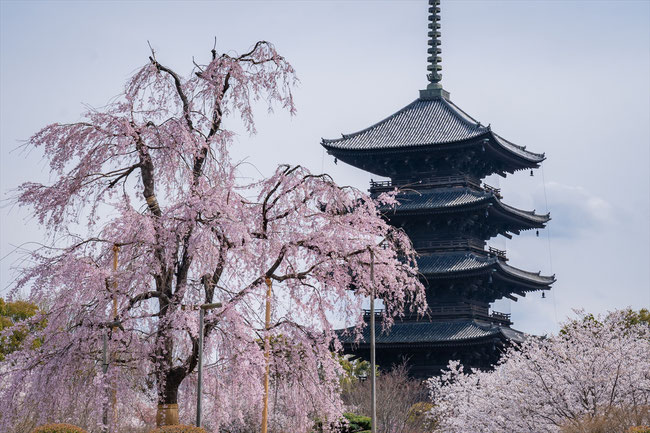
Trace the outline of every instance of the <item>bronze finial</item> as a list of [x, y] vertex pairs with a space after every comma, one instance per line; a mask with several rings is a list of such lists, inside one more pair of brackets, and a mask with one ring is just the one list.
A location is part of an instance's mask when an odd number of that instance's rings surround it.
[[428, 51], [429, 56], [427, 69], [429, 72], [427, 77], [429, 82], [433, 84], [439, 83], [443, 77], [440, 73], [442, 68], [440, 64], [442, 60], [440, 56], [441, 51], [440, 46], [441, 42], [440, 41], [440, 0], [429, 0], [429, 22], [428, 26], [429, 30], [428, 34], [429, 38], [428, 43], [429, 46]]
[[428, 34], [429, 38], [428, 43], [429, 47], [428, 52], [429, 55], [427, 69], [428, 71], [427, 78], [429, 82], [426, 89], [420, 91], [420, 98], [425, 99], [432, 99], [441, 97], [449, 100], [449, 93], [444, 90], [440, 82], [442, 78], [442, 74], [440, 72], [442, 68], [440, 64], [442, 60], [440, 56], [441, 51], [440, 30], [440, 0], [429, 0], [429, 21], [428, 26], [429, 30]]

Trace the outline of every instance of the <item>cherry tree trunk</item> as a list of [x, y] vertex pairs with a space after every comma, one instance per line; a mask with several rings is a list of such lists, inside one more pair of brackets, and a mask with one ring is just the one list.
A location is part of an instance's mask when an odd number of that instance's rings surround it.
[[156, 423], [157, 427], [164, 426], [175, 425], [179, 424], [178, 403], [159, 403], [157, 409], [156, 419]]
[[178, 390], [182, 381], [185, 376], [184, 374], [179, 374], [177, 370], [167, 370], [160, 373], [159, 389], [158, 396], [158, 402], [156, 420], [157, 427], [163, 426], [179, 424], [178, 399]]

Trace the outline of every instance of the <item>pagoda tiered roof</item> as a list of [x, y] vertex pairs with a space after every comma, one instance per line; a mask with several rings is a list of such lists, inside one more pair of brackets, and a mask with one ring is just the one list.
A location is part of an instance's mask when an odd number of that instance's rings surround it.
[[517, 290], [526, 291], [550, 289], [550, 285], [555, 282], [555, 276], [543, 276], [538, 272], [531, 272], [522, 270], [509, 265], [500, 257], [496, 255], [480, 254], [469, 252], [458, 251], [433, 254], [420, 255], [417, 259], [419, 272], [428, 279], [443, 278], [449, 278], [453, 275], [460, 276], [471, 274], [492, 272], [495, 276], [514, 281], [518, 283]]
[[329, 152], [344, 159], [345, 152], [394, 151], [432, 146], [441, 146], [460, 143], [465, 143], [479, 139], [486, 139], [494, 146], [516, 158], [520, 158], [531, 167], [535, 167], [545, 159], [545, 155], [531, 152], [503, 138], [492, 132], [490, 126], [485, 126], [470, 116], [449, 100], [443, 97], [420, 98], [390, 116], [363, 130], [350, 134], [344, 134], [338, 139], [323, 139], [322, 144]]
[[[382, 329], [382, 323], [375, 324], [376, 342], [378, 346], [387, 347], [404, 345], [415, 346], [426, 346], [463, 345], [480, 344], [488, 340], [496, 339], [520, 343], [525, 340], [525, 334], [502, 325], [476, 319], [443, 321], [428, 321], [424, 319], [419, 321], [397, 321], [387, 330]], [[362, 331], [361, 338], [357, 339], [353, 327], [337, 331], [342, 344], [349, 346], [368, 346], [370, 328], [366, 326]]]
[[[499, 190], [481, 182], [493, 173], [502, 176], [522, 170], [539, 168], [546, 155], [532, 152], [500, 136], [455, 105], [441, 84], [439, 0], [429, 0], [428, 85], [419, 92], [419, 98], [393, 114], [365, 129], [334, 139], [323, 139], [321, 145], [338, 160], [386, 179], [371, 182], [370, 193], [372, 197], [397, 189], [396, 204], [380, 206], [382, 217], [409, 236], [417, 253], [419, 277], [425, 288], [429, 309], [424, 317], [408, 313], [386, 330], [379, 317], [375, 328], [378, 364], [386, 368], [407, 360], [414, 376], [427, 377], [442, 371], [451, 359], [460, 360], [466, 367], [489, 368], [495, 364], [509, 343], [524, 341], [526, 335], [510, 328], [510, 315], [490, 311], [490, 305], [498, 299], [507, 298], [514, 301], [530, 292], [550, 289], [556, 278], [522, 270], [508, 264], [505, 252], [488, 246], [486, 241], [499, 234], [509, 238], [523, 230], [544, 228], [551, 216], [523, 210], [504, 204]], [[337, 331], [345, 352], [370, 359], [369, 329], [366, 325], [360, 337], [354, 327]], [[366, 324], [373, 316], [366, 315]]]
[[379, 209], [388, 216], [392, 214], [419, 214], [449, 212], [458, 210], [492, 206], [503, 214], [518, 221], [522, 229], [542, 228], [550, 219], [550, 214], [537, 214], [533, 211], [526, 211], [504, 204], [496, 192], [488, 190], [479, 190], [467, 187], [452, 187], [448, 188], [437, 188], [426, 190], [405, 190], [397, 195], [398, 206], [383, 206]]

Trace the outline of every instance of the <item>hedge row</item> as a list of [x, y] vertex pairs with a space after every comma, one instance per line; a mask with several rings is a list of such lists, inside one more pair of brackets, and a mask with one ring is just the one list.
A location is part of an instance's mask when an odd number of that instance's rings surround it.
[[174, 425], [172, 426], [167, 426], [159, 427], [151, 431], [150, 433], [208, 433], [205, 429], [193, 426], [187, 425]]
[[[57, 423], [59, 424], [47, 424], [35, 428], [31, 433], [87, 433], [86, 431], [73, 425]], [[206, 429], [188, 425], [176, 425], [172, 426], [167, 426], [156, 428], [149, 433], [207, 433]]]
[[53, 423], [51, 424], [46, 424], [35, 428], [31, 433], [87, 433], [86, 431], [80, 428], [73, 425], [60, 423]]

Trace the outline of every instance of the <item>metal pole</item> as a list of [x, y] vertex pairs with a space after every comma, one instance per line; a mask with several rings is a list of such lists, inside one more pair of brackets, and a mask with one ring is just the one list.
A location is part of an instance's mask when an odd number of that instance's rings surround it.
[[[112, 302], [113, 314], [113, 321], [117, 323], [118, 310], [117, 295], [118, 283], [117, 279], [118, 259], [119, 252], [120, 248], [118, 244], [113, 244], [113, 269], [114, 273], [113, 290], [114, 291], [113, 296]], [[117, 390], [115, 384], [112, 384], [111, 389], [111, 398], [112, 412], [111, 427], [113, 427], [117, 420]], [[115, 331], [118, 327], [114, 325], [111, 330]], [[114, 430], [114, 427], [108, 430]]]
[[268, 423], [268, 407], [269, 385], [269, 381], [270, 365], [269, 361], [270, 357], [270, 339], [268, 331], [269, 331], [271, 315], [271, 307], [272, 285], [271, 279], [267, 277], [265, 280], [267, 286], [266, 301], [265, 322], [264, 355], [266, 363], [264, 381], [264, 386], [263, 407], [261, 433], [267, 433]]
[[197, 401], [196, 424], [197, 427], [201, 427], [202, 409], [202, 385], [203, 357], [204, 335], [204, 330], [205, 312], [208, 310], [221, 307], [222, 303], [213, 303], [209, 304], [204, 304], [200, 306], [199, 327], [199, 337], [198, 360], [198, 366]]
[[[107, 331], [108, 330], [104, 329], [103, 336], [103, 349], [102, 370], [105, 377], [108, 369], [108, 340]], [[102, 424], [102, 432], [107, 433], [108, 431], [108, 401], [105, 400], [103, 403]], [[106, 387], [106, 383], [104, 386]]]
[[115, 275], [117, 273], [118, 265], [118, 256], [120, 248], [118, 244], [113, 244], [113, 266], [114, 276], [113, 287], [114, 291], [113, 296], [113, 321], [117, 320], [117, 292], [118, 284], [117, 279]]
[[198, 372], [197, 395], [197, 401], [196, 424], [197, 427], [201, 427], [201, 420], [202, 412], [201, 414], [202, 406], [202, 381], [203, 353], [204, 337], [203, 333], [204, 327], [204, 323], [205, 309], [200, 308], [199, 324], [199, 338], [198, 361]]
[[374, 272], [374, 254], [372, 250], [370, 250], [370, 256], [371, 260], [370, 267], [371, 287], [370, 304], [370, 347], [371, 369], [370, 376], [371, 374], [371, 432], [376, 433], [376, 372], [375, 345], [375, 314], [374, 301], [375, 295]]

